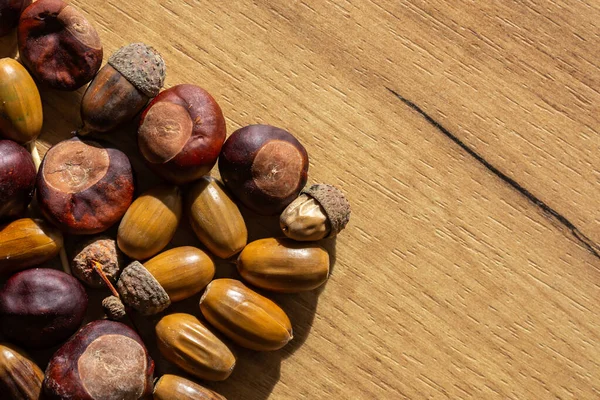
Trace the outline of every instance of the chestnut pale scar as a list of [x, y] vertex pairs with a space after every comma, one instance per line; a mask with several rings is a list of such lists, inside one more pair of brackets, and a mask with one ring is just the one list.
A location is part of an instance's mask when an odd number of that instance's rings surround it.
[[82, 142], [77, 142], [67, 141], [57, 145], [49, 151], [45, 159], [42, 173], [47, 184], [55, 190], [65, 193], [75, 193], [83, 191], [94, 185], [104, 177], [108, 171], [110, 160], [108, 153], [105, 149]]
[[138, 133], [138, 139], [140, 150], [146, 159], [152, 163], [163, 163], [167, 162], [176, 156], [183, 148], [191, 136], [193, 126], [193, 122], [187, 110], [183, 106], [168, 102], [156, 102], [147, 113], [141, 126]]
[[278, 198], [284, 198], [292, 194], [297, 189], [301, 176], [303, 161], [302, 155], [293, 144], [279, 140], [272, 140], [266, 144], [257, 152], [252, 165], [252, 176], [257, 187], [270, 196]]
[[82, 14], [78, 10], [68, 4], [58, 15], [58, 20], [63, 23], [67, 31], [69, 31], [73, 36], [76, 39], [84, 45], [94, 49], [101, 49], [102, 47], [98, 33], [96, 31]]
[[145, 372], [147, 365], [147, 358], [143, 347], [136, 341], [126, 336], [113, 334], [111, 335], [104, 335], [94, 340], [79, 358], [77, 366], [82, 385], [94, 400], [138, 400], [145, 389]]

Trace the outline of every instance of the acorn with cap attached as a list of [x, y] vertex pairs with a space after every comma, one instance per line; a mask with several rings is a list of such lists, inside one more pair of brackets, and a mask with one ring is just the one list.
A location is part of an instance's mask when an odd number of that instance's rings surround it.
[[336, 236], [348, 223], [350, 216], [350, 205], [342, 191], [332, 185], [326, 184], [315, 184], [303, 190], [299, 196], [283, 211], [280, 217], [280, 225], [283, 232], [287, 237], [299, 241], [313, 241]]

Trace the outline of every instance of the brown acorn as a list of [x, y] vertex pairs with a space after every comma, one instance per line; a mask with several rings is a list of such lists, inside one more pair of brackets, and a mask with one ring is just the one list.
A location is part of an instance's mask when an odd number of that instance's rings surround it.
[[226, 400], [224, 397], [196, 383], [182, 377], [168, 374], [164, 374], [155, 384], [153, 395], [154, 400]]
[[161, 56], [154, 48], [142, 43], [134, 43], [119, 49], [109, 58], [108, 62], [99, 72], [90, 84], [83, 97], [81, 105], [81, 117], [84, 125], [78, 132], [81, 136], [94, 132], [107, 132], [132, 119], [141, 111], [151, 98], [157, 96], [164, 83], [166, 72], [165, 63]]
[[44, 373], [23, 351], [12, 345], [7, 343], [0, 343], [0, 393], [12, 400], [38, 400], [40, 395]]

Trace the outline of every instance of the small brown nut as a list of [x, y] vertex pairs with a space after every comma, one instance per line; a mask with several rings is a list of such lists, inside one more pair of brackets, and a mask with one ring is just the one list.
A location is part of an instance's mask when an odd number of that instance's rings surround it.
[[110, 296], [102, 300], [102, 307], [108, 319], [118, 321], [124, 318], [126, 314], [125, 308], [123, 304], [119, 298], [115, 296]]
[[301, 195], [284, 210], [280, 217], [280, 225], [282, 230], [287, 237], [300, 241], [313, 241], [328, 237], [333, 237], [343, 230], [349, 221], [351, 211], [349, 203], [342, 191], [332, 185], [326, 184], [315, 184], [303, 190]]
[[43, 384], [44, 393], [49, 399], [70, 400], [133, 400], [148, 399], [152, 392], [154, 364], [138, 334], [126, 325], [115, 321], [99, 320], [87, 324], [62, 346], [58, 349], [49, 362]]
[[133, 43], [119, 49], [109, 58], [108, 62], [99, 72], [88, 87], [82, 99], [81, 108], [81, 115], [84, 126], [78, 131], [78, 135], [85, 135], [92, 132], [107, 132], [132, 119], [141, 111], [150, 99], [158, 94], [164, 83], [166, 72], [164, 60], [155, 49], [142, 43]]
[[133, 202], [125, 214], [119, 226], [117, 240], [119, 248], [132, 259], [142, 260], [152, 257], [161, 251], [173, 237], [181, 218], [182, 210], [182, 201], [181, 190], [175, 186], [162, 185], [153, 188], [144, 193]]
[[156, 326], [157, 343], [160, 351], [166, 359], [175, 364], [187, 372], [201, 379], [219, 381], [227, 379], [235, 367], [236, 360], [229, 348], [195, 317], [189, 314], [175, 313], [162, 318]]
[[0, 394], [5, 398], [13, 400], [38, 400], [41, 390], [44, 373], [23, 351], [12, 345], [7, 343], [0, 343]]
[[157, 280], [148, 271], [140, 262], [134, 261], [124, 269], [117, 283], [117, 290], [123, 303], [135, 309], [143, 315], [150, 315], [158, 313], [169, 307], [171, 303], [170, 299], [167, 293]]
[[21, 16], [18, 28], [18, 38], [20, 58], [23, 63], [39, 81], [56, 89], [73, 91], [87, 83], [95, 76], [101, 65], [103, 54], [102, 46], [97, 32], [81, 12], [74, 7], [60, 0], [38, 0], [25, 9]]
[[153, 395], [154, 400], [226, 400], [226, 398], [196, 383], [184, 378], [175, 375], [165, 374], [155, 384]]
[[199, 240], [216, 256], [224, 259], [232, 256], [242, 250], [247, 242], [248, 233], [244, 219], [237, 205], [224, 190], [220, 183], [211, 177], [205, 176], [194, 183], [187, 195], [186, 202], [190, 223]]
[[327, 281], [329, 274], [329, 255], [326, 250], [315, 243], [301, 243], [288, 239], [264, 238], [248, 244], [240, 254], [237, 261], [238, 270], [243, 279], [255, 286], [276, 292], [293, 293], [315, 289]]
[[64, 232], [72, 234], [94, 234], [102, 232], [120, 220], [133, 200], [134, 184], [132, 168], [128, 157], [119, 150], [90, 141], [82, 141], [77, 137], [57, 143], [47, 152], [40, 167], [37, 179], [37, 197], [41, 210], [46, 218]]
[[231, 279], [218, 279], [211, 282], [207, 287], [200, 301], [200, 309], [205, 318], [222, 333], [241, 346], [254, 350], [264, 351], [279, 350], [293, 338], [291, 322], [283, 310], [274, 302], [246, 287], [242, 282]]
[[100, 236], [88, 240], [82, 243], [78, 248], [75, 256], [71, 264], [71, 268], [74, 275], [89, 286], [95, 288], [101, 288], [106, 285], [98, 273], [93, 263], [96, 262], [100, 264], [103, 272], [112, 283], [116, 283], [121, 272], [127, 263], [124, 255], [118, 248], [115, 240], [106, 236]]

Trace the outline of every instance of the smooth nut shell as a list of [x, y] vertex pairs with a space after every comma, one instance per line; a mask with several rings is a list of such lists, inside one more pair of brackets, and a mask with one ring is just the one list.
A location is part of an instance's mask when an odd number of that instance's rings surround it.
[[211, 258], [203, 251], [194, 247], [187, 246], [170, 249], [160, 254], [147, 261], [144, 266], [148, 271], [159, 283], [166, 292], [172, 302], [180, 301], [190, 297], [198, 293], [205, 288], [208, 283], [213, 279], [215, 272], [215, 265]]
[[0, 140], [0, 220], [14, 219], [20, 217], [25, 213], [34, 193], [37, 172], [31, 154], [15, 142], [8, 140]]
[[159, 379], [155, 385], [153, 396], [153, 400], [226, 400], [226, 398], [196, 383], [184, 378], [175, 375], [165, 374]]
[[28, 143], [37, 138], [41, 131], [43, 120], [43, 112], [40, 94], [34, 81], [25, 68], [16, 60], [4, 57], [0, 62], [0, 136], [24, 144]]
[[266, 238], [255, 241], [247, 245], [239, 255], [237, 263], [238, 270], [243, 279], [255, 286], [277, 292], [292, 293], [311, 290], [320, 286], [327, 281], [329, 274], [329, 255], [326, 250], [315, 243], [300, 243], [287, 239]]
[[146, 399], [152, 392], [154, 365], [143, 342], [137, 333], [126, 325], [115, 321], [99, 320], [88, 324], [81, 329], [54, 354], [48, 365], [43, 385], [44, 394], [51, 400], [129, 400]]
[[175, 86], [159, 94], [142, 113], [138, 133], [138, 144], [141, 152], [149, 167], [158, 175], [175, 184], [189, 183], [209, 173], [216, 162], [226, 137], [226, 129], [225, 120], [221, 109], [212, 96], [206, 90], [194, 85], [184, 84]]
[[186, 207], [188, 211], [191, 225], [198, 238], [212, 253], [221, 258], [229, 258], [243, 249], [247, 242], [248, 232], [240, 210], [231, 198], [223, 189], [220, 183], [213, 178], [205, 176], [193, 185], [188, 194]]
[[250, 289], [239, 281], [231, 279], [217, 279], [210, 283], [200, 301], [200, 309], [205, 318], [222, 333], [241, 346], [254, 350], [267, 351], [280, 349], [293, 338], [291, 322], [283, 310], [274, 302]]
[[219, 339], [195, 317], [189, 314], [178, 313], [164, 316], [156, 326], [158, 348], [166, 359], [175, 364], [187, 372], [201, 379], [219, 381], [227, 379], [235, 367], [236, 360], [234, 356], [226, 345]]
[[39, 219], [24, 218], [0, 226], [0, 275], [8, 274], [37, 265], [41, 264], [55, 257], [63, 246], [63, 237], [60, 231], [43, 220]]
[[61, 271], [47, 268], [37, 268], [20, 272], [10, 277], [0, 292], [0, 328], [7, 339], [28, 348], [46, 348], [59, 344], [73, 334], [80, 326], [84, 318], [88, 302], [87, 293], [79, 281], [72, 276]]
[[157, 186], [146, 192], [133, 202], [123, 218], [118, 229], [117, 241], [120, 249], [133, 259], [141, 260], [149, 258], [160, 252], [169, 242], [173, 238], [180, 220], [182, 211], [182, 200], [181, 191], [177, 186]]
[[73, 91], [90, 81], [96, 74], [101, 66], [103, 51], [99, 36], [94, 28], [87, 20], [82, 13], [72, 6], [60, 0], [38, 0], [25, 9], [21, 16], [18, 29], [18, 39], [20, 58], [23, 63], [38, 80], [56, 89]]
[[103, 232], [120, 220], [133, 200], [134, 190], [133, 171], [128, 157], [118, 149], [107, 147], [92, 141], [83, 141], [75, 137], [55, 144], [46, 154], [39, 170], [36, 187], [39, 206], [45, 217], [63, 232], [79, 235], [89, 235]]
[[307, 181], [309, 163], [307, 151], [294, 136], [285, 130], [270, 125], [250, 125], [237, 130], [226, 140], [219, 157], [219, 170], [226, 187], [248, 208], [261, 215], [273, 215], [278, 214], [297, 197]]
[[44, 373], [23, 351], [12, 345], [7, 343], [0, 343], [0, 394], [5, 398], [12, 400], [38, 400], [41, 390], [42, 382], [44, 378]]

